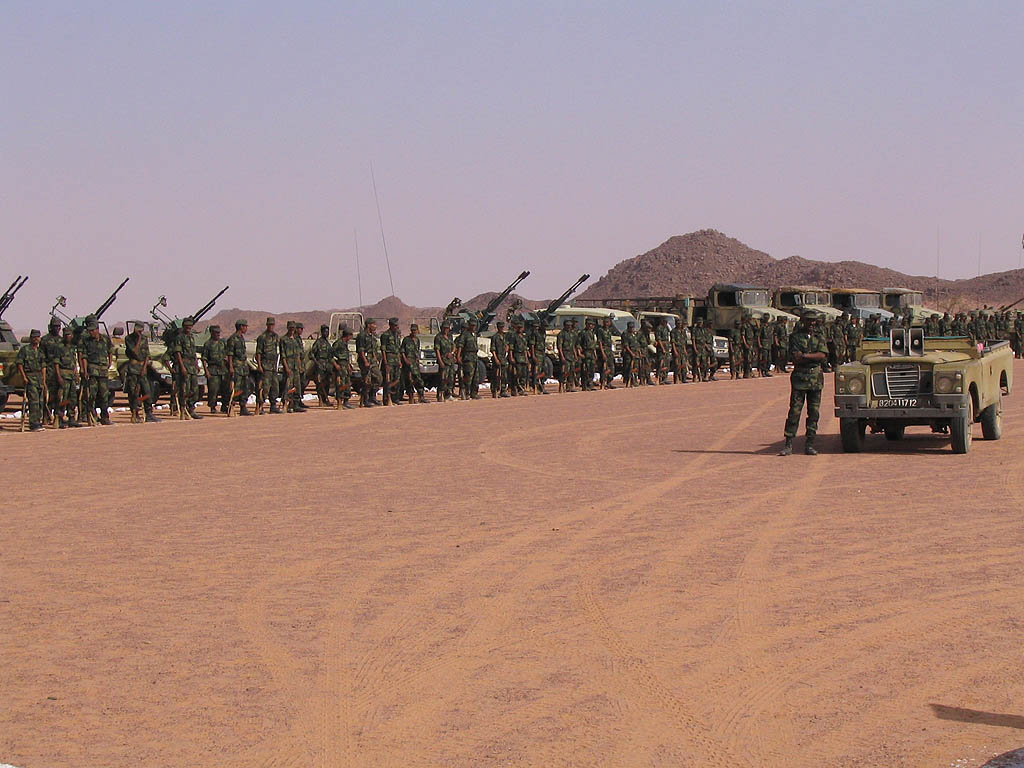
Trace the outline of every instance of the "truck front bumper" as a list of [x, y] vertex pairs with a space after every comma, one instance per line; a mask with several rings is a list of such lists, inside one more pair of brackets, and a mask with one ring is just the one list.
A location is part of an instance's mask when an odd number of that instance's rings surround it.
[[948, 419], [960, 416], [967, 412], [970, 395], [965, 394], [933, 395], [925, 395], [917, 396], [920, 406], [901, 408], [883, 408], [870, 406], [866, 395], [843, 395], [835, 394], [835, 416], [841, 418], [853, 418], [875, 420], [895, 419], [928, 421], [938, 419]]

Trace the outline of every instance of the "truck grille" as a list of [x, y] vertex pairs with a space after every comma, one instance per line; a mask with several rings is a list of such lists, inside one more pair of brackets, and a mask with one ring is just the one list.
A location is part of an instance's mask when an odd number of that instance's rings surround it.
[[903, 397], [920, 394], [920, 368], [916, 365], [891, 365], [886, 367], [885, 374], [887, 388], [889, 397]]

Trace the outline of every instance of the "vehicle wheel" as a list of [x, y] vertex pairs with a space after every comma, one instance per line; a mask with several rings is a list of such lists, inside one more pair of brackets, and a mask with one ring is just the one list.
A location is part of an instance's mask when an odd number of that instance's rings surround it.
[[950, 426], [952, 447], [954, 453], [961, 454], [965, 454], [969, 452], [972, 440], [973, 414], [973, 401], [969, 397], [967, 413], [962, 417], [953, 419]]
[[866, 427], [866, 421], [854, 418], [841, 418], [840, 423], [841, 441], [844, 452], [852, 453], [861, 452], [863, 449]]
[[903, 439], [905, 432], [905, 425], [901, 424], [888, 424], [884, 426], [884, 432], [885, 436], [888, 441], [898, 441]]
[[1000, 440], [1002, 432], [1002, 414], [1001, 395], [999, 400], [985, 409], [981, 415], [981, 424], [983, 437], [987, 440]]

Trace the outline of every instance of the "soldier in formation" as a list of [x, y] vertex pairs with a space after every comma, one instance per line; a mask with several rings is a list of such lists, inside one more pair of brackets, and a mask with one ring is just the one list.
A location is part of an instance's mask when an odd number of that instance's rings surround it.
[[245, 347], [245, 335], [248, 329], [247, 319], [238, 319], [235, 323], [235, 331], [227, 340], [225, 345], [229, 371], [232, 380], [228, 413], [230, 414], [232, 404], [236, 399], [239, 403], [239, 415], [244, 416], [252, 415], [247, 406], [250, 382], [250, 372]]
[[280, 336], [275, 332], [276, 318], [267, 316], [265, 329], [256, 339], [255, 359], [257, 367], [257, 410], [262, 411], [264, 400], [269, 399], [271, 413], [280, 413], [279, 401], [280, 397], [280, 381], [279, 376], [281, 368]]
[[132, 332], [125, 337], [125, 352], [127, 359], [124, 384], [128, 397], [133, 421], [140, 421], [140, 407], [144, 414], [144, 421], [150, 423], [160, 421], [153, 414], [152, 392], [148, 375], [150, 364], [150, 349], [145, 333], [145, 325], [141, 322], [134, 322]]
[[209, 337], [200, 350], [200, 357], [202, 361], [206, 378], [207, 394], [207, 403], [211, 414], [217, 412], [219, 402], [222, 413], [227, 413], [231, 390], [231, 380], [229, 374], [227, 357], [226, 340], [222, 338], [220, 325], [215, 324], [208, 327]]
[[805, 454], [810, 455], [818, 454], [814, 445], [818, 424], [823, 383], [822, 366], [828, 356], [828, 348], [817, 327], [823, 318], [818, 311], [810, 310], [803, 313], [797, 328], [790, 336], [789, 357], [794, 367], [791, 376], [791, 390], [789, 410], [784, 429], [785, 444], [779, 455], [792, 455], [794, 441], [805, 402], [807, 412]]
[[320, 327], [320, 335], [313, 343], [309, 352], [310, 359], [313, 365], [313, 372], [315, 385], [319, 402], [324, 407], [332, 407], [329, 395], [335, 378], [334, 353], [329, 337], [329, 326], [323, 323]]
[[420, 404], [426, 404], [425, 390], [420, 367], [421, 349], [418, 324], [412, 322], [408, 335], [403, 338], [401, 344], [401, 357], [403, 388], [407, 394], [411, 403], [415, 393]]
[[350, 400], [352, 391], [351, 370], [352, 359], [349, 344], [352, 337], [352, 330], [346, 326], [342, 326], [339, 330], [339, 339], [332, 345], [333, 361], [335, 372], [335, 394], [337, 407], [347, 409], [353, 409]]

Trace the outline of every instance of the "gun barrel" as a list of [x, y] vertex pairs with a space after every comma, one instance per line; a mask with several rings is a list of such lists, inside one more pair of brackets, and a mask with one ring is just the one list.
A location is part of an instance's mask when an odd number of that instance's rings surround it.
[[551, 314], [573, 294], [584, 282], [590, 278], [590, 275], [585, 273], [572, 284], [569, 289], [560, 296], [551, 302], [545, 310], [539, 314], [545, 318]]
[[226, 286], [220, 291], [209, 301], [194, 314], [192, 316], [195, 321], [199, 320], [213, 308], [218, 298], [224, 294], [228, 290], [229, 286]]
[[1024, 297], [1021, 298], [1010, 304], [1004, 305], [998, 310], [1001, 312], [1006, 311], [1010, 309], [1024, 301]]
[[93, 314], [97, 320], [101, 318], [102, 314], [112, 305], [120, 291], [129, 280], [127, 276], [106, 300], [105, 300]]
[[481, 312], [481, 317], [485, 322], [489, 322], [489, 317], [497, 308], [512, 292], [517, 286], [531, 274], [529, 270], [524, 270], [518, 277], [493, 299], [489, 303]]
[[12, 283], [0, 298], [0, 317], [13, 301], [15, 295], [28, 280], [28, 276], [23, 277], [19, 275]]

